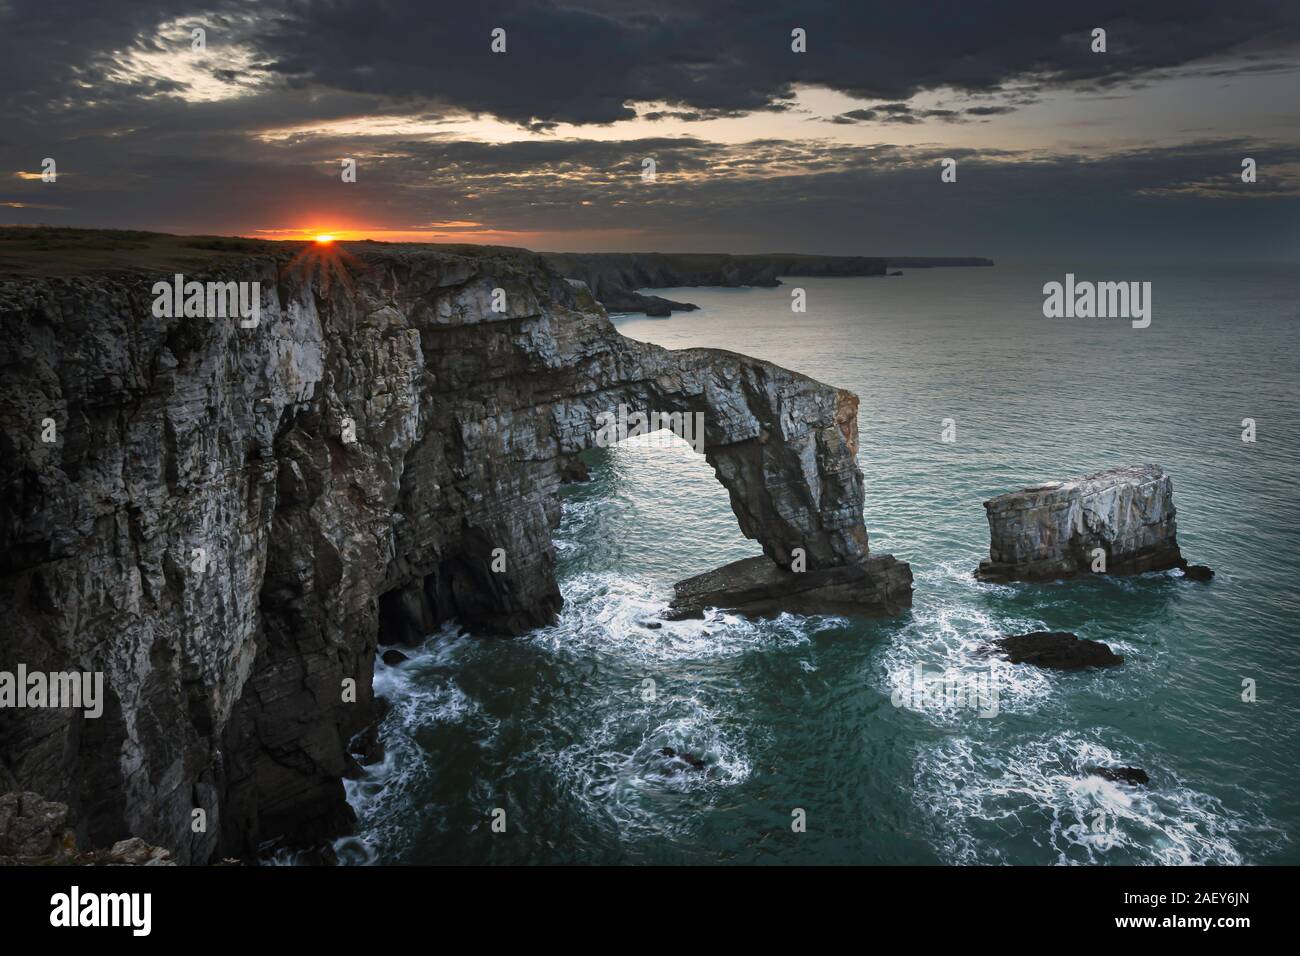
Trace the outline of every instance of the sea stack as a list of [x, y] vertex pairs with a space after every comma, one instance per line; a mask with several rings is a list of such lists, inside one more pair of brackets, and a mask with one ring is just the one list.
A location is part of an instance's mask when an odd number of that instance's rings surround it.
[[975, 576], [987, 581], [1046, 580], [1084, 573], [1130, 574], [1187, 567], [1177, 542], [1171, 478], [1157, 465], [1119, 467], [1081, 478], [1041, 484], [985, 501], [990, 528], [990, 557], [981, 562]]

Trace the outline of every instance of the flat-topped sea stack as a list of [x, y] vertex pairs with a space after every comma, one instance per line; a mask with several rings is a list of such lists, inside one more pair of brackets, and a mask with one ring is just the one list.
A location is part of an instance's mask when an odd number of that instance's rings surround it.
[[[1155, 465], [1119, 467], [1085, 477], [1037, 485], [984, 502], [990, 526], [990, 558], [981, 562], [976, 576], [988, 581], [1047, 580], [1092, 572], [1124, 575], [1186, 567], [1177, 542], [1171, 478]], [[1099, 561], [1098, 548], [1104, 557], [1104, 565]]]

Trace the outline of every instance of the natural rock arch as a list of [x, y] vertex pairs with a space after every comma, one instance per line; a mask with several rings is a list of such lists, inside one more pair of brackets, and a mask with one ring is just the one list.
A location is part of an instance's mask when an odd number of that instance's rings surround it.
[[[489, 331], [479, 323], [463, 322], [456, 331], [422, 328], [426, 366], [436, 381], [445, 362], [473, 384], [450, 407], [433, 402], [407, 461], [407, 473], [445, 475], [432, 480], [440, 492], [453, 494], [456, 475], [472, 475], [475, 489], [494, 489], [491, 463], [522, 458], [526, 463], [496, 497], [479, 495], [458, 507], [459, 527], [407, 521], [398, 524], [397, 566], [403, 579], [382, 599], [382, 639], [395, 641], [419, 639], [452, 617], [474, 630], [516, 634], [551, 621], [560, 606], [549, 537], [559, 518], [558, 490], [567, 463], [594, 443], [601, 417], [623, 406], [645, 413], [704, 414], [704, 454], [728, 493], [740, 527], [778, 567], [789, 567], [798, 548], [809, 572], [859, 564], [868, 554], [868, 536], [862, 519], [863, 479], [856, 463], [858, 397], [781, 367], [732, 352], [709, 349], [671, 350], [621, 337], [582, 285], [563, 281], [552, 286], [549, 309], [533, 312], [536, 289], [507, 289], [507, 302], [524, 304], [525, 314], [500, 318]], [[511, 281], [498, 275], [471, 282], [453, 291], [451, 316], [477, 316], [494, 283]], [[426, 480], [405, 481], [397, 512], [410, 517], [437, 511]], [[505, 549], [506, 572], [489, 573], [492, 549]], [[467, 349], [463, 329], [475, 327], [478, 351]]]

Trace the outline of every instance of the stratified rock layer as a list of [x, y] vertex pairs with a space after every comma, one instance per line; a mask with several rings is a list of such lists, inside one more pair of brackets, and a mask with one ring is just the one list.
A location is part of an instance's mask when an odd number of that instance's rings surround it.
[[984, 503], [990, 527], [990, 559], [981, 562], [976, 576], [993, 581], [1054, 579], [1092, 571], [1097, 548], [1105, 554], [1105, 574], [1133, 574], [1184, 566], [1177, 541], [1171, 479], [1156, 465], [1118, 468], [1063, 482], [1052, 482], [994, 498]]
[[[858, 564], [868, 555], [857, 447], [857, 397], [765, 362], [717, 350], [669, 351], [620, 337], [590, 294], [523, 250], [464, 247], [448, 250], [358, 246], [317, 259], [287, 251], [228, 261], [198, 280], [260, 281], [263, 313], [255, 329], [234, 319], [154, 317], [152, 285], [170, 273], [0, 280], [0, 616], [0, 670], [101, 671], [108, 698], [101, 718], [61, 709], [0, 710], [0, 784], [68, 804], [82, 845], [108, 846], [133, 835], [168, 848], [179, 862], [254, 857], [270, 843], [304, 844], [345, 829], [352, 818], [339, 780], [357, 769], [348, 742], [374, 728], [372, 672], [376, 643], [418, 640], [451, 618], [480, 633], [516, 634], [552, 621], [560, 605], [550, 536], [560, 517], [558, 489], [596, 433], [598, 415], [618, 408], [704, 414], [706, 457], [729, 492], [741, 528], [781, 567], [803, 548], [809, 573]], [[494, 289], [505, 290], [505, 312], [493, 311]]]

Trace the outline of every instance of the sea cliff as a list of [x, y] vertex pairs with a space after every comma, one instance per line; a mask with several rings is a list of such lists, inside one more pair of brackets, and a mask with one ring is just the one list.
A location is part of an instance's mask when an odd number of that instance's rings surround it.
[[[561, 605], [550, 535], [560, 516], [560, 486], [592, 439], [599, 414], [620, 406], [705, 415], [704, 455], [729, 493], [740, 526], [780, 575], [881, 564], [868, 550], [857, 448], [857, 397], [769, 363], [715, 350], [670, 351], [619, 336], [589, 290], [524, 249], [358, 245], [325, 251], [273, 244], [192, 245], [183, 251], [192, 280], [259, 284], [261, 316], [252, 328], [235, 318], [158, 317], [153, 288], [179, 260], [150, 238], [128, 269], [91, 267], [63, 277], [45, 261], [33, 276], [11, 263], [0, 281], [0, 610], [6, 621], [0, 669], [102, 672], [108, 697], [98, 718], [70, 708], [0, 709], [0, 791], [27, 792], [67, 806], [80, 846], [110, 846], [130, 836], [166, 848], [178, 863], [255, 858], [269, 848], [311, 845], [351, 825], [340, 779], [355, 770], [352, 742], [376, 720], [371, 674], [378, 644], [416, 640], [452, 618], [476, 634], [517, 634], [551, 621]], [[910, 571], [891, 561], [890, 607], [875, 607], [869, 571], [834, 575], [837, 607], [856, 594], [863, 611], [893, 612], [910, 598]]]

